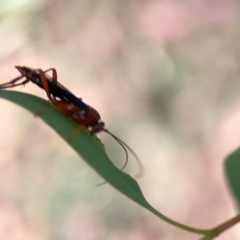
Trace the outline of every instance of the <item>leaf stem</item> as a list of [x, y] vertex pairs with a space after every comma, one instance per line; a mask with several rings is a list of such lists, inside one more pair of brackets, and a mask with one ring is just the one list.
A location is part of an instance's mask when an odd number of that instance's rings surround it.
[[200, 229], [190, 227], [185, 225], [172, 220], [172, 219], [169, 218], [159, 212], [155, 209], [151, 207], [151, 212], [153, 213], [164, 221], [174, 226], [182, 229], [187, 231], [195, 233], [200, 234], [207, 236], [211, 236], [215, 235], [215, 231], [214, 233], [213, 230]]
[[238, 215], [227, 221], [222, 224], [221, 224], [215, 228], [210, 231], [214, 232], [217, 236], [218, 235], [225, 231], [229, 228], [230, 228], [239, 222], [240, 222], [240, 214], [238, 214]]

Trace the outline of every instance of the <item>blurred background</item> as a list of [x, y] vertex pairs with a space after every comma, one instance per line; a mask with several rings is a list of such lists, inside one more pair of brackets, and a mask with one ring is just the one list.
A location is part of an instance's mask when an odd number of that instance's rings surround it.
[[[87, 103], [98, 110], [108, 129], [132, 147], [142, 160], [145, 168], [145, 174], [138, 182], [146, 198], [153, 207], [177, 221], [198, 228], [211, 228], [234, 216], [237, 210], [225, 180], [223, 167], [224, 159], [229, 153], [240, 145], [240, 41], [240, 6], [238, 1], [230, 0], [191, 0], [179, 1], [169, 0], [139, 1], [98, 0], [50, 0], [0, 0], [0, 83], [6, 82], [20, 75], [14, 67], [18, 65], [46, 69], [52, 67], [57, 68], [59, 81]], [[1, 99], [0, 108], [0, 239], [11, 240], [157, 240], [181, 240], [200, 239], [198, 235], [192, 234], [168, 225], [115, 190], [108, 184], [96, 187], [102, 180], [57, 134], [40, 119], [35, 117], [16, 105]], [[125, 158], [124, 152], [118, 144], [104, 132], [98, 135], [104, 143], [111, 160], [118, 166], [122, 166]], [[46, 99], [46, 93], [30, 82], [24, 87], [19, 87], [14, 90], [35, 94]], [[236, 226], [217, 238], [221, 240], [236, 240], [240, 238], [240, 227]], [[134, 176], [139, 171], [133, 158], [125, 171]]]

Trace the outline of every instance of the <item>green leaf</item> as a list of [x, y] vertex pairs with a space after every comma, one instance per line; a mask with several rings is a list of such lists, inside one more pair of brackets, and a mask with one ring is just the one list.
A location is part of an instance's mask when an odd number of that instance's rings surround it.
[[239, 148], [236, 150], [227, 157], [225, 161], [225, 169], [229, 184], [232, 192], [236, 198], [238, 206], [239, 208], [240, 206], [240, 148]]
[[[96, 136], [91, 135], [89, 131], [86, 129], [79, 132], [73, 140], [71, 145], [94, 170], [100, 175], [110, 184], [125, 195], [163, 220], [175, 226], [191, 232], [202, 234], [209, 234], [210, 230], [204, 230], [192, 228], [171, 220], [156, 210], [148, 203], [143, 195], [139, 186], [133, 178], [117, 169], [109, 159], [101, 142]], [[59, 110], [45, 111], [53, 107], [52, 104], [42, 99], [32, 95], [18, 92], [0, 90], [0, 97], [11, 101], [23, 107], [33, 113], [44, 111], [44, 113], [39, 116], [41, 118], [50, 126], [67, 142], [79, 125], [74, 122], [69, 118], [64, 116]], [[159, 190], [159, 194], [161, 194], [161, 190]]]

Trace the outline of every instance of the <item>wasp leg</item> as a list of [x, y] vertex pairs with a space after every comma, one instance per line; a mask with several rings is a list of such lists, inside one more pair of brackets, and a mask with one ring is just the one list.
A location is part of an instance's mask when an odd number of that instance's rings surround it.
[[87, 128], [83, 125], [81, 125], [75, 130], [74, 131], [70, 137], [69, 136], [68, 143], [71, 145], [74, 139], [78, 133]]
[[50, 111], [54, 110], [58, 110], [58, 108], [54, 105], [53, 105], [49, 107], [40, 111], [34, 113], [35, 118], [36, 117], [39, 117], [44, 114]]
[[13, 87], [17, 86], [24, 85], [30, 81], [31, 80], [27, 79], [20, 83], [15, 84], [15, 82], [19, 81], [20, 79], [24, 77], [25, 76], [22, 76], [18, 77], [7, 83], [5, 83], [0, 85], [0, 89], [12, 88]]

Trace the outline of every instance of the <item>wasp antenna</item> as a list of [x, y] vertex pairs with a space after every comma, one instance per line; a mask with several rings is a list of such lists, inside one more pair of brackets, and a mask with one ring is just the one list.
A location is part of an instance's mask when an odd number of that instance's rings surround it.
[[104, 131], [114, 138], [121, 146], [124, 150], [125, 151], [126, 159], [126, 160], [123, 166], [120, 170], [123, 171], [127, 165], [128, 163], [128, 153], [126, 149], [126, 144], [110, 132], [106, 129], [103, 129], [103, 131]]
[[[137, 178], [141, 177], [144, 173], [144, 168], [142, 164], [142, 162], [135, 152], [124, 142], [116, 136], [110, 132], [106, 129], [104, 129], [102, 130], [106, 132], [110, 135], [122, 146], [126, 153], [127, 154], [126, 148], [127, 149], [128, 149], [134, 157], [138, 165], [139, 169], [139, 172], [136, 176], [135, 174], [135, 178]], [[127, 160], [124, 166], [121, 170], [123, 170], [126, 166]]]
[[[104, 131], [114, 138], [121, 146], [124, 150], [125, 151], [126, 159], [124, 164], [120, 170], [123, 171], [127, 165], [128, 163], [128, 153], [126, 149], [126, 147], [124, 143], [125, 142], [123, 142], [118, 138], [107, 130], [105, 129], [102, 130]], [[98, 184], [95, 186], [100, 186], [105, 184], [108, 182], [103, 182]]]

